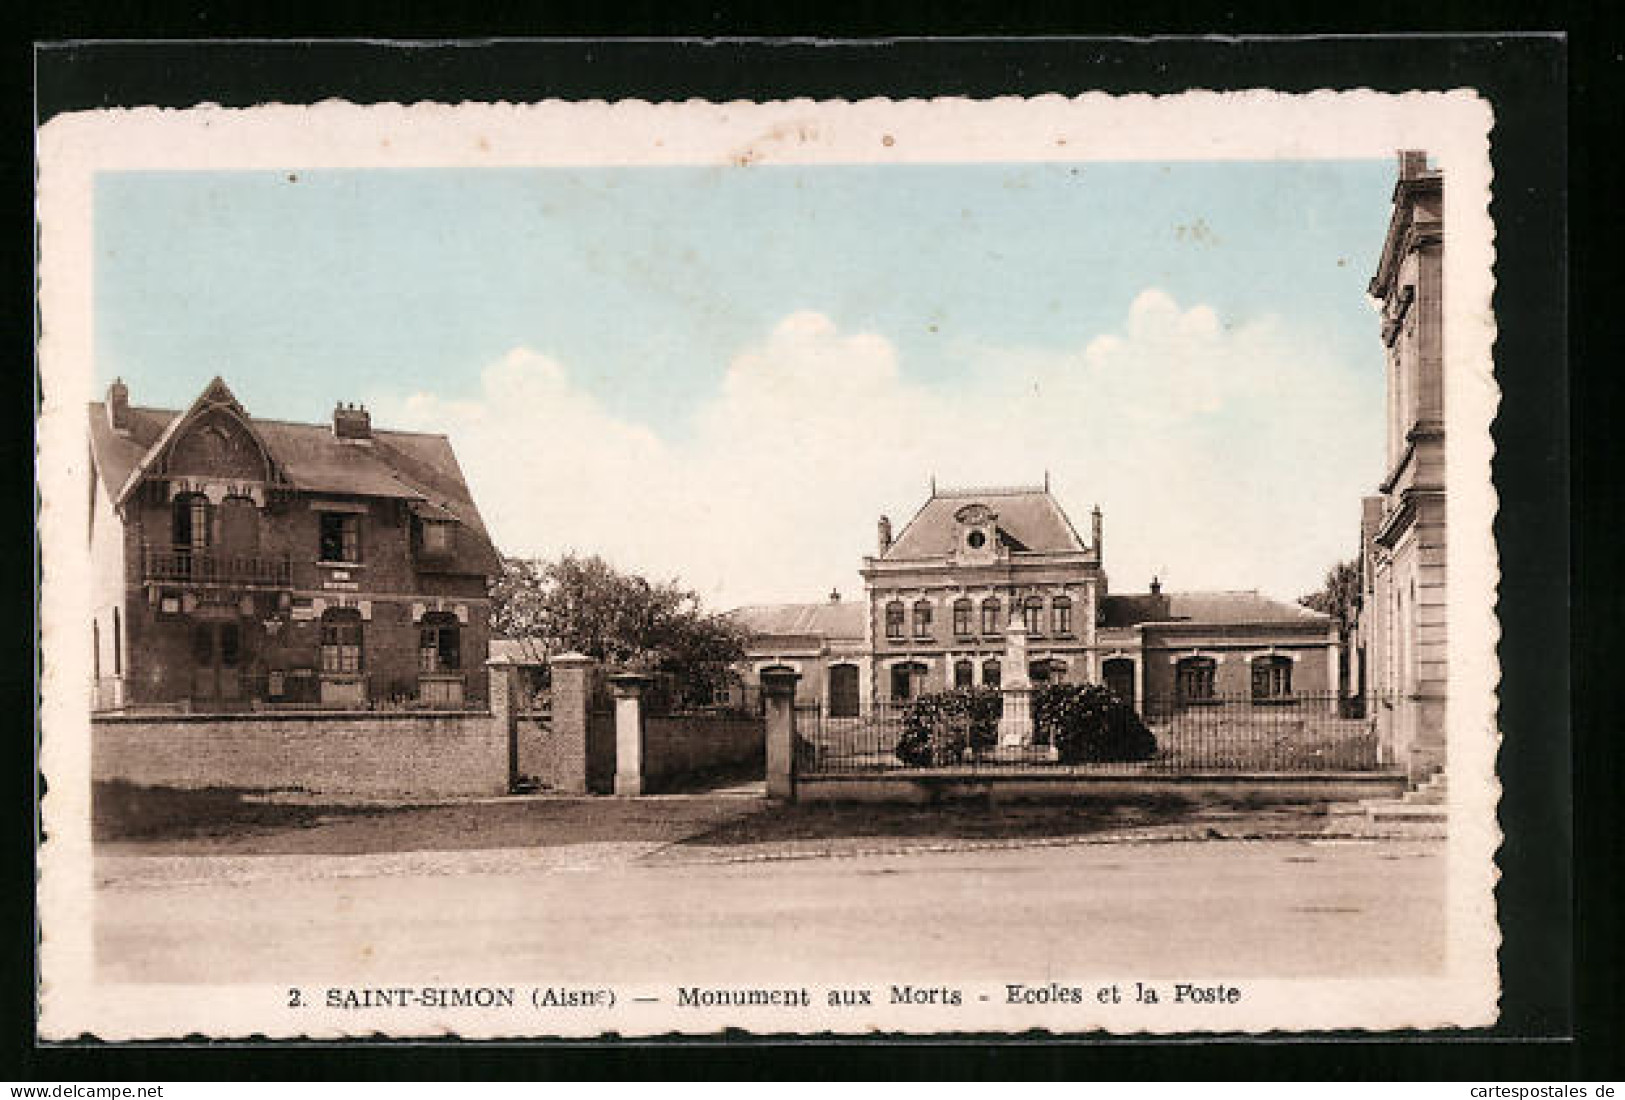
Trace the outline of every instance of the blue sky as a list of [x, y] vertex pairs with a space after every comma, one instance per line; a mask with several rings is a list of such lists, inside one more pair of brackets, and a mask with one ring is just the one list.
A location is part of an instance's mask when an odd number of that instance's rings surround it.
[[[124, 376], [138, 404], [185, 405], [218, 372], [256, 415], [317, 421], [339, 400], [368, 400], [378, 415], [453, 434], [477, 490], [506, 476], [467, 434], [494, 426], [504, 398], [490, 372], [520, 352], [563, 373], [558, 406], [648, 439], [658, 460], [701, 478], [751, 459], [718, 453], [716, 422], [741, 358], [774, 346], [786, 318], [810, 315], [828, 323], [830, 341], [867, 335], [881, 342], [896, 385], [951, 402], [1051, 361], [1059, 365], [1126, 327], [1148, 291], [1215, 321], [1213, 340], [1274, 325], [1265, 344], [1292, 362], [1266, 381], [1114, 448], [1113, 486], [1099, 485], [1100, 451], [1081, 469], [1053, 438], [1001, 475], [1056, 465], [1073, 473], [1076, 514], [1100, 497], [1130, 499], [1128, 448], [1184, 443], [1238, 456], [1227, 493], [1303, 441], [1273, 438], [1260, 424], [1300, 414], [1299, 395], [1354, 394], [1332, 413], [1330, 461], [1359, 466], [1289, 495], [1318, 557], [1352, 544], [1359, 498], [1381, 474], [1381, 351], [1364, 291], [1386, 226], [1393, 167], [1384, 161], [1191, 163], [105, 173], [96, 186], [96, 352], [99, 383]], [[535, 527], [523, 502], [496, 495], [481, 505], [505, 549], [549, 554], [567, 546], [602, 550], [632, 566], [683, 574], [722, 599], [788, 597], [854, 571], [873, 524], [865, 522], [856, 552], [837, 539], [796, 565], [810, 576], [706, 570], [704, 547], [679, 545], [666, 564], [649, 544], [588, 523], [578, 539]], [[941, 469], [889, 469], [861, 510], [910, 513], [912, 486], [955, 465], [924, 447], [916, 463]], [[1301, 588], [1310, 561], [1260, 564], [1253, 555], [1229, 587]], [[1137, 588], [1147, 567], [1213, 583], [1194, 553], [1169, 547], [1128, 563]], [[537, 435], [551, 434], [559, 410], [527, 409]], [[766, 534], [804, 543], [805, 514]], [[534, 466], [561, 461], [543, 448]], [[746, 504], [762, 489], [738, 485]], [[1154, 533], [1165, 547], [1178, 530]], [[1339, 513], [1342, 529], [1320, 532]]]

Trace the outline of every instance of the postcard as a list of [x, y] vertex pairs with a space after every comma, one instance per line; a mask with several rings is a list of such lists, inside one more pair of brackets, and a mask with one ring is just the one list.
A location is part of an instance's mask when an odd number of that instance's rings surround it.
[[857, 101], [447, 103], [122, 109], [58, 115], [39, 129], [41, 677], [40, 1034], [45, 1040], [647, 1037], [673, 1035], [1216, 1035], [1489, 1026], [1497, 1019], [1497, 683], [1491, 422], [1496, 412], [1489, 104], [1471, 89]]

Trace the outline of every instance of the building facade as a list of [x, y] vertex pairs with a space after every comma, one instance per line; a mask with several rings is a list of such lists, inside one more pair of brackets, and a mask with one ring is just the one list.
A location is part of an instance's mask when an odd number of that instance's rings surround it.
[[277, 708], [484, 708], [489, 621], [488, 583], [501, 567], [446, 437], [373, 429], [366, 408], [339, 406], [328, 425], [254, 419], [217, 377], [184, 412], [134, 406], [122, 381], [90, 407], [90, 551], [93, 567], [93, 668], [95, 709], [225, 711]]
[[1363, 501], [1361, 529], [1362, 601], [1358, 627], [1368, 711], [1376, 717], [1382, 744], [1390, 762], [1404, 765], [1415, 781], [1444, 767], [1447, 658], [1446, 490], [1443, 351], [1443, 293], [1444, 201], [1442, 173], [1428, 167], [1425, 152], [1401, 151], [1391, 219], [1369, 292], [1379, 306], [1386, 361], [1387, 415], [1386, 473], [1377, 493]]
[[1112, 594], [1103, 564], [1103, 518], [1098, 507], [1091, 512], [1090, 537], [1084, 540], [1046, 485], [1033, 487], [937, 489], [895, 538], [888, 517], [879, 519], [877, 553], [863, 560], [863, 602], [744, 607], [732, 614], [752, 633], [747, 674], [782, 665], [802, 674], [800, 694], [838, 718], [948, 687], [999, 687], [1008, 679], [1008, 628], [1017, 621], [1025, 631], [1026, 677], [1030, 682], [1100, 683], [1141, 707], [1184, 706], [1242, 696], [1263, 703], [1337, 691], [1340, 649], [1335, 626], [1324, 614], [1266, 598], [1255, 592], [1164, 593], [1156, 580], [1145, 593]]

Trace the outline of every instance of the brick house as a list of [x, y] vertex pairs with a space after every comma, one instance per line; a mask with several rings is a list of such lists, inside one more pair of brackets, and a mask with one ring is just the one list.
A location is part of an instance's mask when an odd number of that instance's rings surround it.
[[366, 408], [339, 406], [328, 425], [254, 419], [217, 377], [184, 412], [134, 406], [120, 381], [89, 407], [94, 699], [96, 710], [230, 711], [287, 708], [483, 708], [489, 628], [488, 584], [500, 565], [448, 441], [443, 435], [374, 430]]
[[1360, 546], [1362, 589], [1356, 635], [1368, 712], [1375, 717], [1386, 755], [1420, 781], [1444, 765], [1447, 665], [1447, 557], [1443, 347], [1444, 190], [1441, 172], [1429, 168], [1424, 152], [1401, 151], [1390, 224], [1368, 292], [1380, 307], [1381, 333], [1386, 355], [1387, 428], [1386, 473], [1377, 493], [1362, 502]]
[[1019, 619], [1027, 636], [1027, 680], [1102, 683], [1139, 704], [1193, 705], [1229, 697], [1267, 702], [1337, 691], [1340, 649], [1335, 628], [1327, 615], [1246, 591], [1165, 593], [1154, 579], [1148, 593], [1110, 594], [1103, 564], [1103, 519], [1098, 507], [1091, 512], [1090, 539], [1082, 538], [1047, 485], [977, 489], [937, 489], [895, 539], [887, 516], [879, 519], [877, 554], [864, 560], [865, 601], [859, 604], [770, 605], [741, 608], [732, 615], [753, 633], [747, 663], [751, 675], [776, 664], [802, 673], [800, 695], [838, 718], [948, 687], [999, 686], [1007, 676], [1007, 626]]

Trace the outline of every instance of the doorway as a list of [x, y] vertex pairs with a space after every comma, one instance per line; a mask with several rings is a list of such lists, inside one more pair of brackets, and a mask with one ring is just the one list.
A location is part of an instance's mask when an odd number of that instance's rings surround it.
[[193, 665], [192, 699], [194, 708], [202, 711], [235, 709], [243, 703], [242, 673], [242, 631], [237, 621], [204, 621], [194, 624], [192, 633]]

